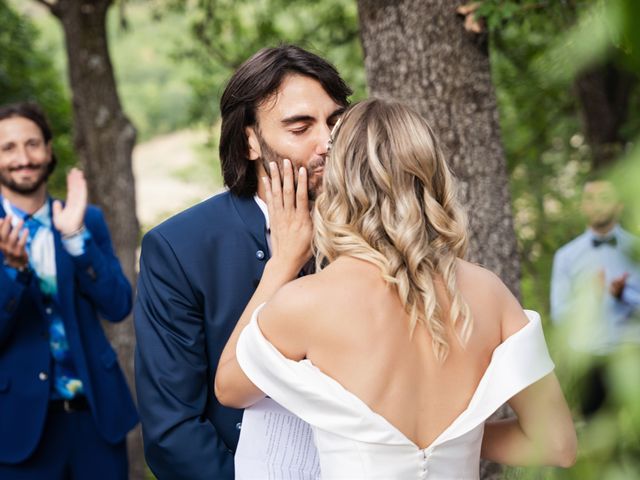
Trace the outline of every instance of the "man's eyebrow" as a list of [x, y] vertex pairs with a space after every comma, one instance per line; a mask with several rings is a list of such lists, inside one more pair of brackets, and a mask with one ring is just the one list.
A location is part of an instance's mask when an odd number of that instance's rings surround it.
[[346, 111], [346, 107], [340, 107], [334, 111], [329, 117], [330, 118], [341, 115]]
[[289, 125], [301, 122], [311, 122], [315, 121], [315, 117], [308, 115], [292, 115], [294, 116], [287, 117], [281, 120], [281, 122], [284, 126]]
[[[317, 119], [310, 115], [306, 115], [300, 114], [302, 115], [294, 115], [285, 118], [281, 120], [281, 124], [285, 125], [285, 126], [301, 122], [309, 122], [309, 123], [313, 122]], [[343, 114], [346, 109], [345, 107], [340, 107], [330, 114], [328, 118], [331, 118]]]

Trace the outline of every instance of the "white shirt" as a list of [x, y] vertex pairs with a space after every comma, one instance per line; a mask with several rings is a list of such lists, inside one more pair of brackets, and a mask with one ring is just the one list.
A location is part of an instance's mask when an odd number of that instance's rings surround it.
[[272, 254], [272, 248], [270, 232], [270, 221], [269, 217], [267, 204], [256, 194], [254, 197], [254, 199], [260, 208], [265, 218], [265, 223], [266, 233], [265, 233], [270, 255]]

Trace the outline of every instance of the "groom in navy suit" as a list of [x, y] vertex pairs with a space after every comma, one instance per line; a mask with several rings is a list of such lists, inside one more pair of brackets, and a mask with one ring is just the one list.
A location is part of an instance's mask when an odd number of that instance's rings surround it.
[[56, 166], [51, 144], [52, 133], [41, 110], [33, 104], [15, 104], [0, 107], [0, 296], [0, 479], [61, 480], [69, 478], [127, 479], [126, 433], [137, 423], [137, 414], [114, 351], [108, 343], [98, 317], [113, 322], [122, 321], [131, 310], [131, 288], [113, 252], [106, 224], [100, 210], [87, 204], [87, 187], [82, 171], [73, 168], [67, 178], [67, 202], [53, 201], [47, 193], [47, 178]]
[[233, 457], [241, 427], [242, 411], [221, 406], [213, 393], [213, 379], [221, 352], [257, 285], [270, 255], [267, 211], [259, 178], [266, 176], [270, 160], [282, 165], [283, 158], [291, 159], [293, 166], [307, 168], [310, 198], [319, 187], [331, 129], [346, 106], [350, 91], [333, 66], [318, 56], [294, 46], [263, 49], [243, 64], [230, 79], [221, 100], [222, 125], [220, 143], [220, 156], [225, 184], [229, 190], [181, 213], [150, 231], [143, 239], [137, 302], [134, 311], [137, 340], [136, 380], [147, 462], [159, 480], [172, 478], [230, 480], [234, 478]]

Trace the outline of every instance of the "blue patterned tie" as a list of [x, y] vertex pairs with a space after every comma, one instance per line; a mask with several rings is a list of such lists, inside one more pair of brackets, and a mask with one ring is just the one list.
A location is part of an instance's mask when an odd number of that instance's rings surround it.
[[38, 220], [29, 215], [24, 218], [24, 224], [23, 228], [27, 228], [29, 233], [27, 238], [26, 247], [27, 252], [31, 257], [31, 244], [38, 230], [42, 225]]

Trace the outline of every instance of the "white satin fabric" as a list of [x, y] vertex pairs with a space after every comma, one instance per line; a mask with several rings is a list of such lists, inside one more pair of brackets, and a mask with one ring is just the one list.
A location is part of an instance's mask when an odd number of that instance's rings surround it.
[[498, 346], [494, 351], [489, 365], [467, 407], [438, 437], [429, 447], [422, 450], [384, 418], [370, 409], [366, 404], [312, 364], [309, 360], [295, 361], [286, 358], [264, 337], [257, 323], [257, 317], [262, 305], [255, 312], [239, 338], [236, 353], [241, 368], [256, 386], [281, 405], [311, 425], [319, 454], [322, 479], [369, 479], [428, 480], [478, 479], [480, 452], [485, 420], [514, 395], [551, 372], [554, 366], [547, 349], [539, 315], [532, 311], [526, 311], [529, 323]]

